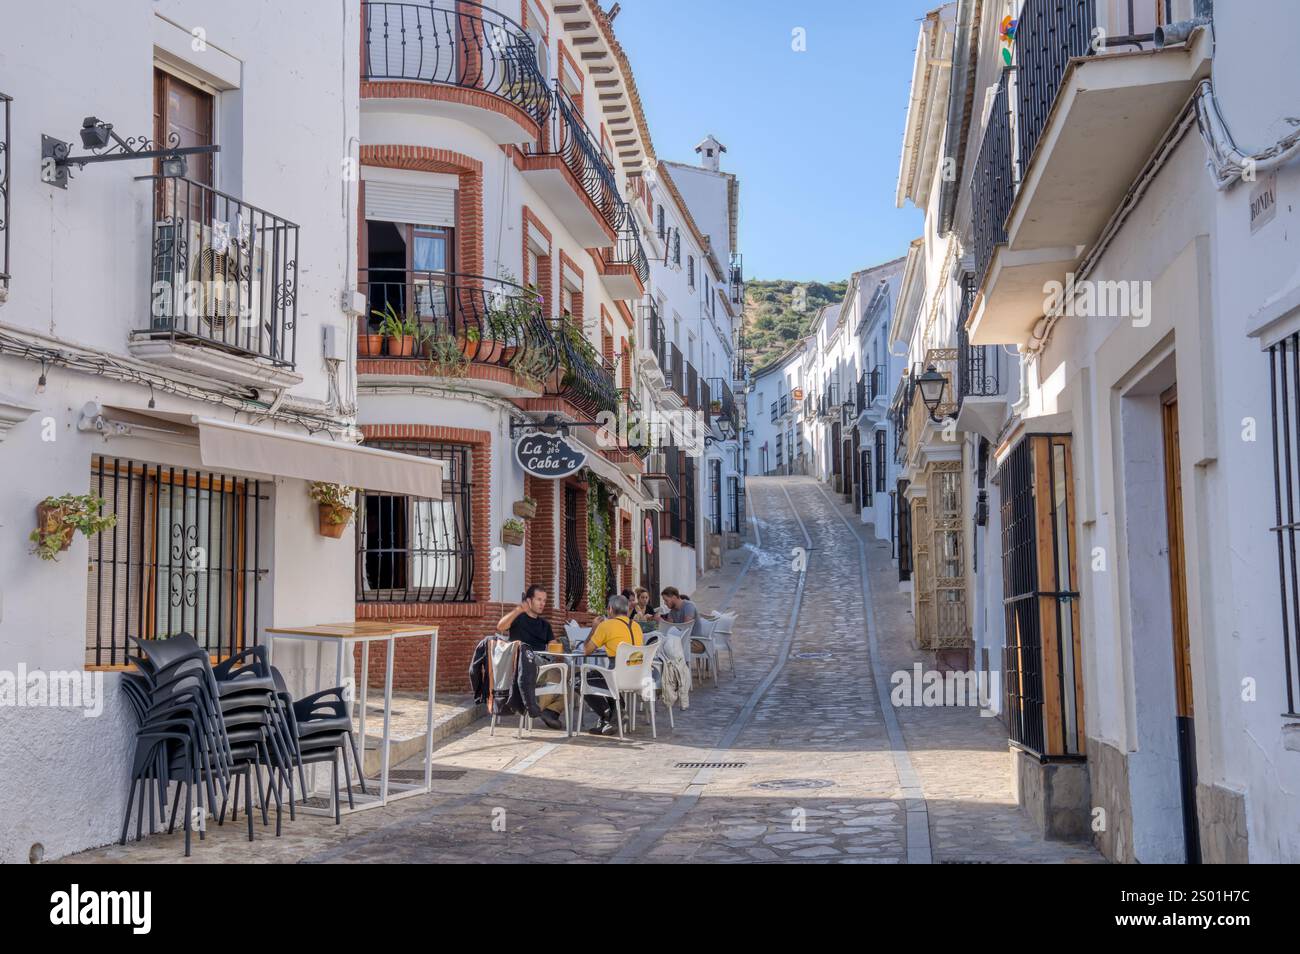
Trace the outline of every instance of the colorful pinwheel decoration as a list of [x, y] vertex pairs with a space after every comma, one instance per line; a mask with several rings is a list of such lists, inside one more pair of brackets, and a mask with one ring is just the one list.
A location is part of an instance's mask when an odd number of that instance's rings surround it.
[[1008, 15], [1002, 19], [1000, 26], [1000, 35], [1005, 45], [1002, 50], [1002, 57], [1006, 65], [1010, 66], [1012, 62], [1011, 45], [1014, 41], [1019, 21]]

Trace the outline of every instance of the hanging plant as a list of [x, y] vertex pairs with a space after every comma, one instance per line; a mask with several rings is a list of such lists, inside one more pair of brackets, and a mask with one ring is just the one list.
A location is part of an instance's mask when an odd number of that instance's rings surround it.
[[588, 482], [587, 494], [588, 514], [587, 590], [589, 609], [595, 612], [602, 610], [605, 596], [608, 591], [607, 563], [610, 546], [610, 527], [607, 514], [610, 500], [610, 496], [603, 483], [593, 475]]
[[319, 533], [324, 536], [337, 539], [343, 535], [355, 512], [355, 496], [357, 488], [326, 482], [314, 482], [310, 485], [309, 494], [318, 504], [319, 520]]
[[101, 513], [106, 501], [94, 494], [78, 495], [67, 494], [57, 497], [47, 497], [37, 505], [37, 528], [30, 533], [29, 539], [34, 545], [31, 552], [44, 560], [55, 560], [58, 553], [68, 549], [76, 531], [80, 530], [85, 536], [90, 537], [116, 525], [116, 515]]
[[502, 541], [508, 545], [515, 546], [523, 545], [524, 540], [525, 526], [522, 520], [515, 518], [511, 518], [506, 520], [503, 524], [501, 533]]

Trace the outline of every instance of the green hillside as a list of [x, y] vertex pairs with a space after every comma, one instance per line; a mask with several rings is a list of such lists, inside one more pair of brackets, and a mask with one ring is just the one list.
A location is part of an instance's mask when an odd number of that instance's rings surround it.
[[[841, 302], [848, 282], [827, 283], [780, 280], [763, 281], [750, 280], [745, 285], [746, 309], [745, 340], [753, 370], [758, 370], [787, 350], [793, 342], [807, 333], [812, 320], [821, 306]], [[804, 307], [802, 311], [795, 309], [796, 290], [799, 286], [804, 289]]]

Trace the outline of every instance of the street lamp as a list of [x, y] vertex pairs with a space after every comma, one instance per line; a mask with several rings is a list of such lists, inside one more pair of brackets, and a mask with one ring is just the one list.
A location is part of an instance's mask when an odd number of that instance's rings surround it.
[[922, 399], [927, 409], [931, 421], [937, 423], [942, 420], [934, 414], [941, 403], [948, 383], [946, 377], [931, 364], [926, 369], [916, 380], [916, 384], [920, 391]]

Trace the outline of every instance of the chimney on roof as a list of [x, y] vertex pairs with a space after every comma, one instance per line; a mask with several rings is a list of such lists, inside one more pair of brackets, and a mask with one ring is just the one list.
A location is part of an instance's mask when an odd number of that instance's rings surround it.
[[700, 164], [705, 168], [711, 171], [719, 171], [721, 154], [726, 151], [726, 147], [711, 134], [710, 134], [695, 147], [695, 151], [699, 157]]

